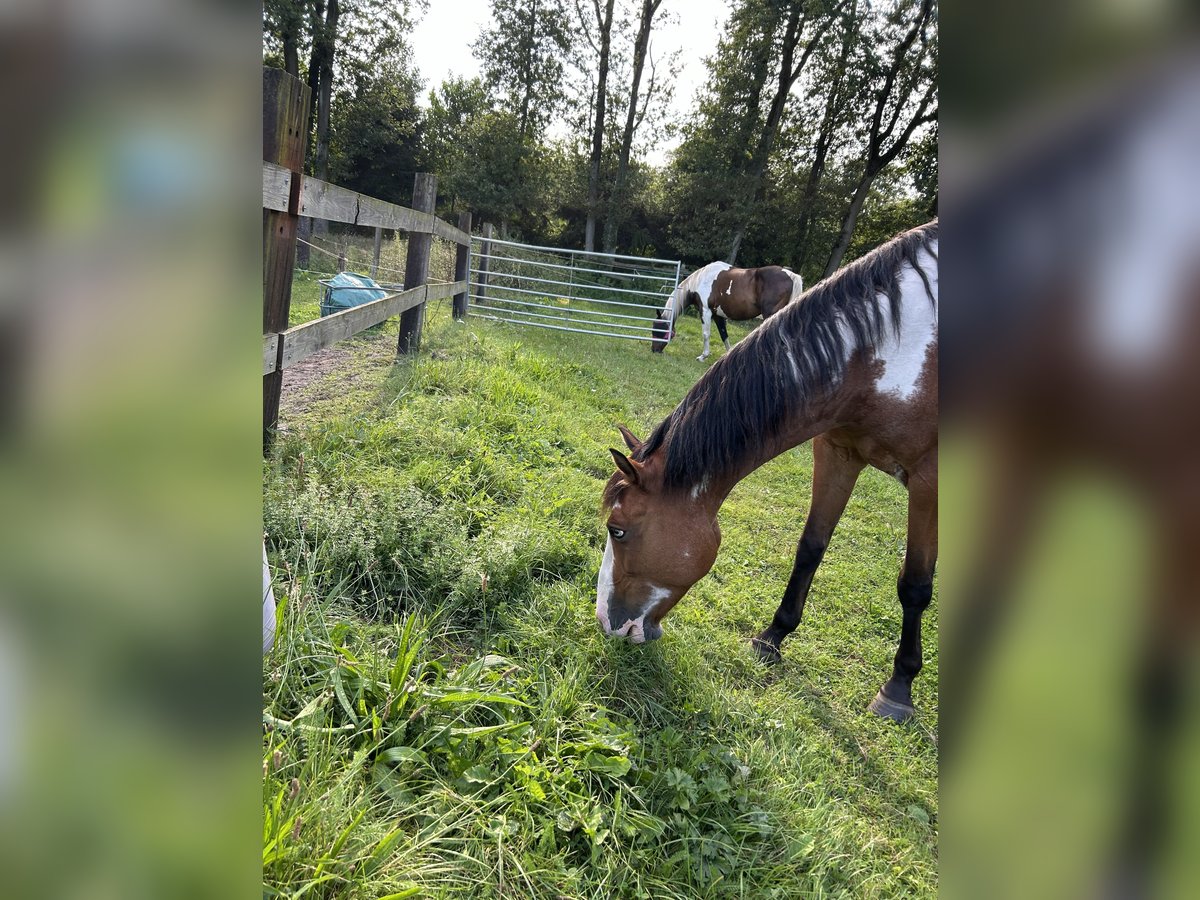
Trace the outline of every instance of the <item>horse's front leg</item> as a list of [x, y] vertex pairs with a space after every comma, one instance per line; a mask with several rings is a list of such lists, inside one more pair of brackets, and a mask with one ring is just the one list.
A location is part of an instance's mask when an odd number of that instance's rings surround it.
[[783, 639], [798, 627], [813, 578], [865, 463], [856, 453], [830, 443], [824, 436], [817, 436], [813, 442], [814, 463], [812, 504], [797, 548], [793, 570], [781, 601], [769, 627], [751, 641], [760, 658], [768, 662], [778, 662], [781, 658], [780, 646]]
[[727, 353], [730, 349], [730, 344], [728, 339], [728, 335], [725, 317], [720, 315], [714, 315], [719, 335], [723, 343], [724, 348]]
[[906, 721], [915, 713], [911, 693], [912, 682], [922, 668], [921, 617], [931, 601], [937, 552], [937, 462], [936, 453], [909, 475], [909, 506], [906, 556], [897, 584], [898, 596], [903, 610], [901, 635], [894, 661], [893, 675], [883, 686], [869, 706], [871, 711], [898, 722]]
[[712, 314], [706, 303], [701, 303], [701, 312], [703, 327], [703, 350], [701, 355], [696, 358], [700, 361], [705, 361], [710, 354], [710, 334]]

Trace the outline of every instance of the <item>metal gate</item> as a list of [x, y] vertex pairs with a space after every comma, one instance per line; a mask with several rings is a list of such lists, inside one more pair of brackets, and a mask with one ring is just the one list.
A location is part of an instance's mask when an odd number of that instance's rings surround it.
[[540, 328], [640, 341], [652, 341], [651, 322], [664, 305], [679, 280], [681, 263], [677, 261], [537, 246], [485, 237], [472, 237], [470, 259], [470, 303], [467, 314], [478, 318]]

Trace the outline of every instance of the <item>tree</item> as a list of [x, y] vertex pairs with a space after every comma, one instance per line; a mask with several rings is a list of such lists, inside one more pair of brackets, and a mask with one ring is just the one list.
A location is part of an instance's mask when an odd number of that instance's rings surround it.
[[[607, 0], [602, 14], [598, 0], [592, 0], [599, 41], [599, 47], [592, 40], [588, 28], [583, 30], [598, 57], [598, 68], [593, 103], [591, 149], [588, 170], [588, 188], [585, 233], [585, 250], [591, 252], [595, 246], [595, 231], [598, 208], [603, 142], [606, 120], [607, 85], [613, 16], [614, 0]], [[576, 0], [578, 13], [582, 24], [584, 16]]]
[[467, 143], [466, 136], [475, 122], [490, 112], [487, 90], [479, 78], [467, 79], [452, 76], [429, 94], [429, 107], [425, 114], [420, 162], [422, 170], [439, 173], [439, 196], [450, 199], [451, 206], [455, 207], [459, 198], [469, 198], [472, 194], [472, 182], [471, 163], [466, 154]]
[[[919, 127], [936, 121], [936, 12], [934, 0], [921, 0], [919, 6], [901, 5], [884, 18], [877, 40], [867, 44], [871, 54], [865, 69], [872, 74], [874, 100], [865, 137], [866, 154], [858, 181], [842, 220], [841, 229], [824, 272], [825, 278], [837, 270], [850, 245], [856, 222], [875, 180], [904, 150]], [[881, 55], [874, 49], [880, 46], [886, 49]], [[891, 40], [891, 53], [885, 52]]]
[[[486, 192], [492, 196], [489, 207], [497, 212], [502, 237], [507, 235], [510, 221], [519, 221], [527, 227], [545, 215], [536, 199], [544, 195], [536, 183], [546, 158], [543, 137], [548, 121], [563, 108], [566, 97], [565, 66], [573, 47], [572, 34], [560, 0], [492, 0], [493, 23], [471, 47], [481, 63], [483, 81], [497, 107], [490, 119], [499, 130], [493, 137], [477, 133], [466, 135], [470, 153], [494, 179]], [[509, 142], [509, 147], [494, 146], [499, 139]], [[508, 128], [510, 118], [516, 125], [515, 135]]]
[[820, 187], [837, 132], [846, 124], [853, 106], [852, 100], [858, 85], [852, 73], [848, 71], [847, 63], [860, 35], [858, 5], [858, 0], [852, 0], [848, 7], [844, 8], [835, 42], [831, 42], [837, 53], [822, 60], [820, 70], [813, 84], [826, 86], [824, 103], [820, 108], [820, 124], [813, 147], [806, 179], [800, 194], [796, 239], [796, 254], [791, 261], [798, 272], [804, 267], [808, 257], [809, 232]]
[[503, 107], [516, 116], [521, 144], [540, 138], [547, 122], [560, 108], [565, 96], [564, 81], [564, 60], [572, 48], [572, 37], [560, 0], [492, 0], [492, 26], [483, 32], [471, 48], [480, 61], [485, 83], [499, 98]]
[[[639, 122], [638, 105], [640, 85], [649, 46], [653, 20], [663, 0], [643, 0], [637, 34], [634, 42], [633, 67], [625, 125], [622, 137], [612, 192], [605, 224], [604, 241], [605, 253], [615, 253], [617, 246], [617, 233], [626, 199], [625, 184], [628, 176], [629, 160], [635, 130]], [[652, 63], [651, 82], [645, 96], [645, 105], [641, 108], [643, 117], [654, 88]]]
[[748, 176], [745, 180], [746, 198], [741, 208], [740, 221], [735, 227], [726, 259], [731, 263], [735, 263], [749, 219], [760, 194], [764, 174], [783, 119], [784, 110], [793, 86], [799, 78], [813, 51], [845, 5], [847, 0], [838, 0], [831, 10], [817, 10], [812, 34], [805, 43], [797, 60], [796, 55], [809, 21], [809, 13], [800, 1], [793, 4], [786, 21], [781, 44], [781, 55], [772, 99], [748, 167]]
[[822, 46], [824, 35], [838, 20], [847, 0], [816, 0], [807, 4], [796, 0], [743, 0], [733, 10], [713, 56], [706, 60], [710, 80], [697, 99], [698, 112], [685, 129], [685, 140], [672, 159], [672, 183], [683, 202], [682, 215], [672, 228], [680, 250], [698, 262], [721, 258], [735, 262], [747, 232], [762, 217], [761, 198], [769, 186], [766, 182], [778, 138], [785, 124], [793, 89], [800, 82], [811, 55]]
[[345, 82], [338, 89], [331, 128], [329, 172], [334, 182], [365, 194], [392, 202], [408, 204], [411, 200], [411, 189], [419, 152], [421, 117], [416, 101], [419, 82], [406, 54], [394, 52], [376, 59], [372, 67], [351, 67]]
[[305, 0], [265, 0], [263, 9], [264, 15], [264, 43], [277, 43], [280, 56], [279, 61], [284, 70], [295, 77], [299, 77], [299, 52], [301, 43], [304, 37]]

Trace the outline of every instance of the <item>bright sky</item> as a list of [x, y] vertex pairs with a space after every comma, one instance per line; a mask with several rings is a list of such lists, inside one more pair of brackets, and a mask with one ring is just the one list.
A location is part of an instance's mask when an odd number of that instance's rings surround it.
[[[469, 47], [490, 20], [490, 0], [431, 0], [430, 8], [415, 29], [412, 38], [416, 66], [426, 82], [426, 93], [451, 75], [471, 77], [479, 74], [478, 65]], [[696, 91], [707, 75], [702, 60], [715, 50], [720, 26], [728, 17], [728, 3], [723, 0], [666, 0], [658, 15], [670, 10], [676, 13], [678, 21], [666, 26], [656, 24], [651, 41], [655, 57], [660, 58], [675, 49], [683, 49], [680, 74], [677, 80], [671, 118], [678, 121], [690, 110]], [[649, 161], [653, 164], [663, 164], [672, 145], [664, 141], [650, 150]], [[427, 103], [424, 94], [420, 102]]]

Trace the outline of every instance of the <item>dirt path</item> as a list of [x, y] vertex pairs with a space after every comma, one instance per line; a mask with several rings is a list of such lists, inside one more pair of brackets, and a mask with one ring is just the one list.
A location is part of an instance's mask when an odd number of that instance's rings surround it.
[[337, 398], [353, 390], [381, 382], [387, 375], [395, 358], [395, 334], [382, 333], [351, 338], [309, 356], [284, 371], [280, 406], [279, 427], [282, 431], [315, 406]]

